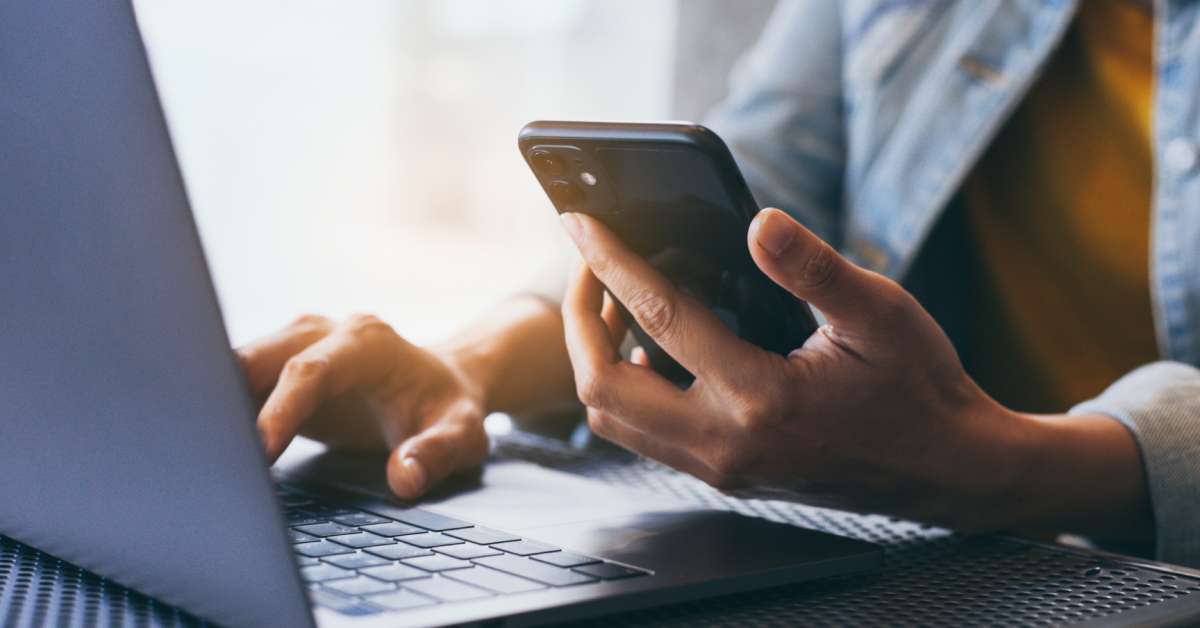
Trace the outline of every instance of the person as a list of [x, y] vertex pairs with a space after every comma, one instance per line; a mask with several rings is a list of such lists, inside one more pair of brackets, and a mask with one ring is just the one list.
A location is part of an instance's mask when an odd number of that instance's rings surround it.
[[[390, 448], [386, 477], [397, 496], [414, 499], [451, 474], [482, 464], [489, 444], [481, 422], [491, 411], [530, 416], [578, 398], [594, 433], [726, 490], [760, 490], [797, 501], [900, 516], [969, 531], [1025, 529], [1075, 533], [1102, 540], [1152, 545], [1160, 560], [1200, 566], [1200, 533], [1194, 532], [1200, 487], [1200, 190], [1196, 138], [1200, 127], [1200, 6], [1127, 0], [972, 3], [784, 1], [736, 72], [730, 95], [707, 120], [727, 140], [757, 198], [779, 208], [761, 211], [747, 232], [747, 246], [763, 273], [822, 312], [828, 323], [787, 357], [746, 344], [587, 216], [567, 214], [561, 220], [585, 260], [559, 306], [519, 294], [445, 343], [420, 348], [371, 315], [336, 322], [310, 315], [238, 351], [252, 385], [263, 401], [258, 427], [270, 457], [278, 456], [296, 434], [305, 434], [336, 446]], [[644, 352], [624, 358], [618, 349], [625, 331], [603, 286], [625, 304], [648, 334], [697, 377], [692, 387], [680, 391], [646, 367]]]

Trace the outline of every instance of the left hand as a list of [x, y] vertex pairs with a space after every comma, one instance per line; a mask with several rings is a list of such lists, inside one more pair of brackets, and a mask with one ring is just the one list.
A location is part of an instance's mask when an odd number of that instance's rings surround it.
[[[1043, 425], [1035, 419], [1008, 410], [990, 398], [969, 378], [945, 333], [912, 296], [892, 280], [854, 265], [781, 211], [769, 209], [759, 213], [749, 230], [748, 244], [755, 262], [772, 280], [824, 312], [829, 322], [788, 356], [768, 352], [737, 337], [710, 310], [674, 286], [598, 222], [582, 214], [565, 214], [562, 221], [587, 262], [572, 284], [563, 305], [565, 332], [579, 395], [595, 433], [726, 490], [765, 489], [810, 503], [891, 514], [969, 529], [1022, 525], [1045, 519], [1045, 513], [1010, 507], [1035, 467]], [[617, 350], [620, 341], [605, 323], [605, 287], [626, 306], [647, 334], [697, 378], [691, 387], [682, 391], [647, 367], [643, 356], [624, 362]], [[1106, 426], [1125, 431], [1115, 421], [1099, 418]]]

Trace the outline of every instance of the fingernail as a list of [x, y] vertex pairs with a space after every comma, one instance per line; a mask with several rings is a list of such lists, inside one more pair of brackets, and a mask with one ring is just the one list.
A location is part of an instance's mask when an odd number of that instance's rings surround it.
[[793, 225], [776, 211], [770, 210], [761, 211], [756, 220], [757, 227], [756, 238], [757, 244], [776, 257], [781, 255], [790, 247], [795, 237], [795, 230]]
[[564, 228], [576, 244], [580, 244], [582, 240], [583, 226], [581, 221], [575, 213], [571, 212], [560, 213], [560, 221]]
[[425, 490], [427, 478], [426, 471], [420, 461], [412, 457], [407, 457], [402, 460], [403, 476], [408, 484], [409, 491], [409, 495], [414, 497], [421, 495]]

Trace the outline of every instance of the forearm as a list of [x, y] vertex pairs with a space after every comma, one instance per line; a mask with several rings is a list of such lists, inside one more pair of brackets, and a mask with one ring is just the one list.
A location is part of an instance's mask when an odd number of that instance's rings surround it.
[[470, 325], [462, 332], [451, 339], [431, 348], [462, 374], [479, 398], [486, 412], [503, 412], [521, 415], [537, 415], [565, 407], [574, 401], [574, 389], [570, 363], [565, 347], [561, 314], [554, 304], [534, 296], [517, 296], [500, 304], [484, 318]]

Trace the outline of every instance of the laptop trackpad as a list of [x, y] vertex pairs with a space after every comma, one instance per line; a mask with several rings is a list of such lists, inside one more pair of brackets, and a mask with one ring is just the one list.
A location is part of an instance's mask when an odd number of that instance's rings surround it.
[[684, 512], [650, 512], [630, 517], [609, 519], [599, 522], [551, 526], [528, 531], [532, 538], [583, 553], [650, 569], [660, 574], [685, 578], [689, 577], [771, 572], [805, 565], [810, 571], [807, 577], [817, 577], [823, 567], [845, 566], [846, 561], [859, 562], [862, 569], [879, 562], [879, 550], [871, 544], [725, 511], [692, 510]]
[[666, 496], [609, 485], [518, 461], [500, 461], [487, 464], [477, 485], [473, 487], [451, 487], [448, 495], [435, 495], [419, 504], [442, 513], [514, 532], [564, 524], [634, 517], [649, 510], [678, 511], [695, 507]]

